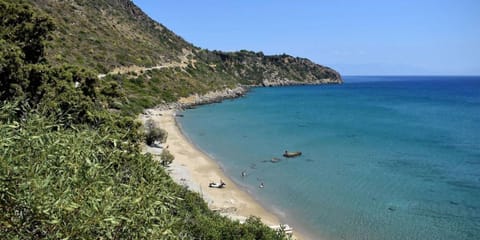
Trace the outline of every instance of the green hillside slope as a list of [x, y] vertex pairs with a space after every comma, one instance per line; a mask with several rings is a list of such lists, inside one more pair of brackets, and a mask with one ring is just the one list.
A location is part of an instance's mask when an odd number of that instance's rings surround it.
[[100, 72], [106, 72], [116, 67], [132, 65], [145, 66], [151, 66], [170, 61], [178, 61], [183, 49], [191, 51], [194, 47], [160, 24], [153, 21], [129, 0], [84, 0], [66, 1], [44, 0], [31, 0], [30, 2], [50, 15], [57, 27], [53, 37], [53, 42], [47, 47], [47, 57], [51, 62], [79, 64], [94, 68]]
[[[310, 82], [341, 83], [341, 76], [332, 69], [315, 64], [307, 59], [295, 58], [287, 55], [271, 56], [245, 51], [227, 53], [200, 49], [185, 41], [162, 25], [156, 22], [149, 17], [129, 0], [77, 0], [67, 1], [45, 0], [29, 0], [32, 4], [48, 13], [53, 19], [57, 26], [53, 39], [47, 50], [47, 58], [54, 63], [62, 63], [77, 64], [94, 68], [101, 73], [109, 72], [117, 68], [129, 66], [147, 67], [158, 66], [174, 63], [184, 63], [183, 68], [200, 68], [201, 74], [208, 76], [219, 75], [217, 84], [210, 84], [209, 88], [214, 85], [223, 86], [225, 81], [231, 81], [244, 84], [254, 84], [281, 85], [299, 82]], [[205, 79], [201, 77], [192, 81], [202, 81]], [[193, 85], [203, 85], [197, 83]]]

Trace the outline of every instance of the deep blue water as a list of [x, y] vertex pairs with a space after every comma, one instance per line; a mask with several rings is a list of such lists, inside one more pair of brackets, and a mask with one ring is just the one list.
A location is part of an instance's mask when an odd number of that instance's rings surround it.
[[[346, 77], [344, 85], [282, 87], [276, 88], [255, 88], [244, 98], [187, 110], [179, 121], [186, 135], [203, 150], [216, 159], [231, 178], [251, 193], [268, 208], [282, 216], [284, 221], [315, 238], [338, 239], [392, 239], [453, 240], [480, 239], [480, 77]], [[290, 159], [281, 157], [284, 150], [303, 151], [302, 157]], [[282, 159], [274, 164], [270, 160], [275, 157]], [[245, 171], [249, 174], [242, 179], [241, 171]], [[262, 181], [266, 188], [257, 188]]]

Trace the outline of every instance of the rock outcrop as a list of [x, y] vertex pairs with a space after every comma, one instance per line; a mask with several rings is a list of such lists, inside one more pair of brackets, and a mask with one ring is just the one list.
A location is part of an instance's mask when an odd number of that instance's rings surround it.
[[175, 109], [179, 110], [184, 109], [191, 108], [195, 106], [213, 103], [217, 103], [221, 102], [226, 99], [231, 99], [241, 97], [245, 95], [249, 90], [250, 87], [246, 86], [239, 86], [232, 89], [228, 88], [220, 90], [211, 91], [205, 94], [194, 94], [187, 97], [180, 98], [177, 102], [171, 103], [167, 103], [161, 104], [155, 107], [157, 109], [162, 110]]
[[240, 86], [235, 88], [231, 89], [230, 88], [208, 92], [208, 93], [203, 95], [195, 94], [188, 97], [179, 99], [178, 104], [183, 108], [199, 105], [220, 102], [226, 99], [231, 99], [240, 97], [244, 96], [248, 89], [249, 88]]

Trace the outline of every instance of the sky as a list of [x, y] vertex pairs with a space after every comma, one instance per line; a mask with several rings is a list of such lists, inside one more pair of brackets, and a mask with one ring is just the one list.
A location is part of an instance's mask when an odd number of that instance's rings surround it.
[[243, 50], [261, 51], [267, 54], [287, 54], [299, 57], [305, 57], [319, 64], [334, 68], [344, 75], [480, 75], [480, 0], [296, 0], [162, 0], [134, 0], [132, 1], [152, 18], [196, 46], [212, 50], [233, 51]]

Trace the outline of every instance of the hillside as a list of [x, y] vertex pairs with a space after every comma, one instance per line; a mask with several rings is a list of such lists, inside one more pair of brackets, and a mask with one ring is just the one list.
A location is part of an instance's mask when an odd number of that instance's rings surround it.
[[153, 21], [129, 0], [98, 0], [94, 1], [88, 0], [61, 1], [47, 0], [29, 0], [33, 4], [46, 12], [53, 20], [57, 27], [53, 35], [53, 40], [47, 49], [47, 57], [50, 61], [58, 63], [73, 63], [91, 67], [101, 72], [106, 72], [116, 67], [132, 65], [147, 66], [152, 66], [163, 62], [178, 61], [183, 49], [191, 51], [194, 47], [161, 25]]
[[74, 0], [66, 1], [44, 0], [28, 0], [34, 5], [49, 14], [57, 26], [52, 42], [47, 49], [47, 58], [50, 62], [74, 64], [94, 68], [100, 73], [105, 73], [113, 71], [122, 72], [122, 68], [131, 66], [146, 67], [169, 65], [180, 66], [186, 72], [196, 72], [194, 79], [188, 74], [182, 77], [189, 79], [189, 85], [197, 88], [202, 92], [208, 89], [219, 88], [236, 83], [258, 85], [280, 85], [300, 83], [341, 83], [341, 76], [332, 69], [316, 64], [306, 59], [292, 57], [287, 55], [267, 56], [262, 53], [257, 53], [246, 51], [228, 53], [201, 49], [187, 42], [159, 23], [153, 20], [129, 0]]

